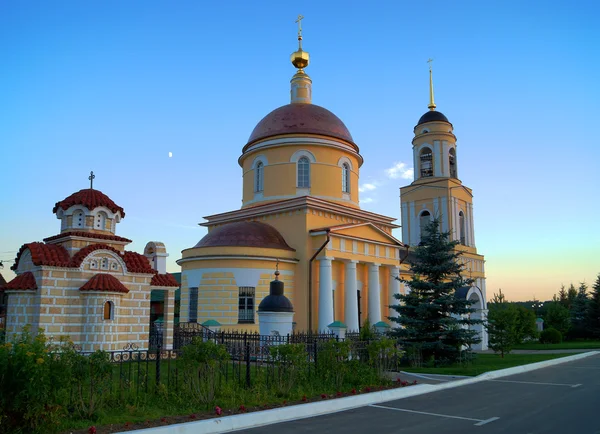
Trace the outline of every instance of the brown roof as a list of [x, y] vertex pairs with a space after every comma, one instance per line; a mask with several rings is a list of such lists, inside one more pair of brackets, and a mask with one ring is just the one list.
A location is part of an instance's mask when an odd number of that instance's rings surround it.
[[273, 227], [265, 223], [253, 221], [243, 221], [239, 222], [228, 223], [214, 228], [197, 243], [195, 247], [215, 247], [219, 246], [244, 247], [270, 248], [295, 251], [286, 242], [282, 235]]
[[128, 293], [129, 291], [117, 278], [110, 274], [100, 273], [95, 275], [80, 288], [80, 291], [100, 291], [109, 292]]
[[164, 274], [157, 274], [153, 276], [150, 284], [151, 286], [170, 287], [180, 287], [179, 283], [177, 282], [172, 274], [168, 273]]
[[98, 207], [105, 207], [109, 209], [114, 213], [120, 212], [122, 217], [126, 216], [123, 208], [117, 205], [106, 195], [99, 190], [91, 189], [83, 189], [56, 203], [52, 211], [56, 213], [59, 208], [66, 210], [74, 205], [82, 205], [91, 210], [92, 210]]
[[52, 241], [70, 236], [81, 237], [104, 240], [124, 242], [131, 243], [132, 240], [122, 237], [114, 235], [102, 234], [95, 233], [82, 231], [70, 231], [46, 238], [42, 241], [47, 242]]
[[13, 279], [4, 286], [3, 290], [36, 290], [38, 289], [36, 281], [33, 273], [29, 272], [24, 272]]
[[259, 140], [278, 135], [293, 134], [311, 134], [328, 136], [340, 139], [354, 144], [351, 134], [343, 122], [334, 114], [328, 110], [320, 106], [313, 104], [304, 104], [292, 103], [278, 108], [266, 115], [256, 126], [252, 132], [244, 149], [249, 145]]
[[0, 289], [4, 287], [6, 284], [7, 283], [5, 279], [1, 273], [0, 274]]

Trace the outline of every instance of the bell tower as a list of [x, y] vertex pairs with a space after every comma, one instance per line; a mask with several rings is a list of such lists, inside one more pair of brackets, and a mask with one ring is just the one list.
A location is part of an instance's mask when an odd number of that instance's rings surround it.
[[452, 239], [459, 241], [461, 245], [475, 252], [475, 242], [473, 221], [472, 190], [462, 184], [458, 176], [458, 167], [456, 137], [453, 132], [453, 126], [444, 114], [436, 110], [433, 88], [432, 71], [430, 65], [429, 76], [429, 111], [422, 116], [414, 128], [413, 149], [414, 180], [410, 185], [401, 188], [402, 240], [409, 245], [418, 245], [421, 240], [421, 233], [428, 221], [436, 217], [440, 219], [442, 231], [450, 231]]
[[[434, 218], [439, 218], [442, 232], [450, 232], [450, 238], [458, 242], [456, 249], [462, 252], [460, 259], [464, 265], [464, 277], [475, 280], [471, 287], [462, 289], [463, 293], [457, 295], [471, 300], [476, 311], [470, 315], [474, 318], [485, 319], [487, 313], [484, 257], [477, 253], [475, 239], [472, 190], [464, 185], [458, 177], [457, 144], [452, 125], [444, 114], [435, 109], [431, 63], [429, 59], [429, 98], [428, 111], [420, 118], [414, 129], [413, 148], [414, 180], [411, 184], [400, 188], [401, 203], [402, 241], [411, 246], [419, 246], [425, 226]], [[480, 334], [482, 341], [473, 348], [482, 350], [487, 349], [487, 332], [479, 325], [474, 327]]]

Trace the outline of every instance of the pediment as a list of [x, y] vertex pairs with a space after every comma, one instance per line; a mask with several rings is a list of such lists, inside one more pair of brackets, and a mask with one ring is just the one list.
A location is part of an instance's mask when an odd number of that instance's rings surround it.
[[404, 246], [401, 242], [372, 223], [364, 223], [360, 224], [355, 224], [333, 227], [330, 228], [330, 234], [335, 235], [341, 235], [353, 238], [401, 246]]

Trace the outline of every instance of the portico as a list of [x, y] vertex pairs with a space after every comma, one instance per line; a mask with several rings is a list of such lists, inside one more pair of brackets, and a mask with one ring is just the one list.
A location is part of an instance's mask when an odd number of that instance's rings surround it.
[[[317, 330], [321, 331], [326, 330], [328, 325], [335, 321], [342, 321], [350, 332], [359, 330], [361, 324], [368, 318], [372, 325], [397, 314], [390, 306], [398, 302], [393, 295], [401, 293], [401, 283], [397, 278], [400, 273], [400, 250], [404, 245], [384, 231], [378, 229], [375, 225], [362, 224], [331, 228], [328, 232], [330, 239], [326, 247], [313, 264], [316, 277], [314, 288], [317, 300], [316, 305], [318, 316]], [[323, 235], [323, 231], [313, 231], [315, 246], [319, 245], [319, 240]], [[362, 233], [360, 238], [352, 235], [358, 228]], [[372, 234], [363, 233], [367, 231]]]

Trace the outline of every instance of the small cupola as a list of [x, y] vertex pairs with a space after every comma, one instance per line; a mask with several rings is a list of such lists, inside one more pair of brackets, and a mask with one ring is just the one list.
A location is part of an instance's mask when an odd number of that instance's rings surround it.
[[258, 308], [259, 328], [260, 335], [279, 336], [283, 336], [290, 335], [293, 331], [293, 319], [294, 311], [292, 303], [284, 294], [284, 282], [279, 280], [279, 263], [277, 262], [274, 280], [270, 282], [270, 293], [260, 303]]
[[284, 283], [278, 279], [280, 274], [277, 268], [275, 272], [275, 280], [270, 282], [270, 294], [264, 298], [259, 305], [258, 310], [260, 312], [294, 312], [292, 303], [284, 294]]

